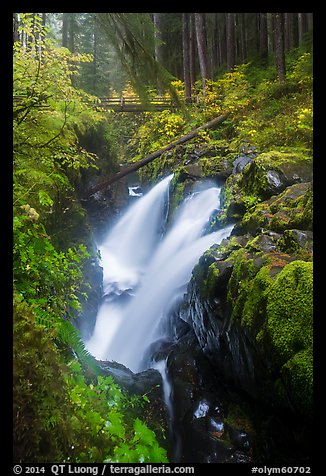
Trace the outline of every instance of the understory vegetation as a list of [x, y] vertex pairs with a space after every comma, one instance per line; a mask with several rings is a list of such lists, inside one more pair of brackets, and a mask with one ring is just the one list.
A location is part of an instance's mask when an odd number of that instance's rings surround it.
[[[54, 48], [50, 41], [44, 38], [31, 49], [22, 49], [15, 43], [14, 60], [14, 94], [22, 98], [14, 104], [14, 247], [13, 253], [14, 289], [14, 411], [14, 457], [16, 462], [166, 462], [166, 450], [159, 445], [155, 434], [142, 419], [143, 407], [148, 404], [148, 396], [132, 396], [121, 390], [112, 378], [101, 375], [94, 360], [86, 350], [77, 329], [71, 322], [81, 314], [82, 303], [87, 299], [90, 283], [84, 281], [85, 270], [97, 259], [85, 210], [78, 199], [76, 188], [84, 171], [96, 167], [97, 156], [81, 147], [79, 139], [89, 130], [103, 127], [105, 116], [91, 108], [92, 96], [74, 88], [71, 81], [79, 63], [90, 61], [86, 55], [73, 55], [65, 48]], [[30, 25], [27, 20], [24, 28], [29, 35], [37, 35]]]
[[[92, 56], [72, 53], [66, 48], [54, 47], [53, 42], [44, 35], [40, 21], [32, 25], [27, 16], [23, 27], [27, 35], [36, 39], [34, 47], [24, 48], [14, 43], [14, 122], [13, 129], [14, 171], [13, 194], [14, 213], [13, 286], [14, 301], [13, 340], [14, 370], [14, 462], [167, 462], [167, 451], [161, 445], [150, 421], [144, 421], [144, 408], [149, 404], [147, 395], [130, 395], [119, 387], [111, 377], [103, 376], [85, 347], [74, 322], [82, 314], [82, 303], [87, 300], [91, 285], [84, 278], [86, 271], [98, 258], [86, 212], [79, 195], [86, 176], [97, 176], [102, 158], [81, 145], [88, 134], [101, 135], [107, 151], [106, 166], [117, 170], [119, 162], [137, 161], [208, 121], [227, 112], [229, 117], [218, 129], [204, 131], [182, 148], [178, 147], [138, 171], [143, 184], [153, 183], [170, 171], [174, 172], [174, 208], [186, 192], [187, 179], [195, 173], [189, 167], [189, 157], [200, 148], [208, 150], [196, 158], [196, 173], [201, 177], [215, 178], [243, 152], [259, 157], [257, 167], [265, 170], [267, 163], [281, 168], [291, 160], [309, 167], [312, 163], [312, 52], [303, 46], [287, 53], [287, 77], [283, 83], [278, 80], [274, 65], [243, 64], [207, 83], [205, 97], [199, 81], [193, 95], [198, 97], [198, 103], [170, 111], [144, 113], [138, 116], [108, 112], [92, 107], [96, 97], [74, 87], [74, 76], [78, 75], [79, 66], [92, 62]], [[294, 395], [305, 394], [303, 405], [307, 413], [311, 409], [312, 341], [309, 300], [305, 295], [311, 288], [311, 254], [298, 246], [290, 231], [303, 223], [312, 226], [312, 190], [306, 191], [291, 216], [277, 217], [276, 203], [266, 203], [264, 183], [256, 180], [247, 188], [230, 176], [227, 180], [224, 193], [224, 208], [213, 226], [218, 227], [241, 216], [243, 229], [259, 227], [266, 216], [275, 213], [276, 231], [285, 232], [279, 243], [284, 253], [295, 252], [297, 259], [284, 267], [273, 282], [263, 266], [248, 289], [244, 292], [245, 281], [231, 289], [239, 299], [233, 309], [234, 316], [250, 327], [260, 318], [252, 310], [261, 300], [268, 317], [257, 338], [262, 341], [272, 339], [278, 366]], [[184, 96], [184, 84], [175, 80], [174, 87], [182, 100]], [[289, 208], [282, 201], [285, 215]]]

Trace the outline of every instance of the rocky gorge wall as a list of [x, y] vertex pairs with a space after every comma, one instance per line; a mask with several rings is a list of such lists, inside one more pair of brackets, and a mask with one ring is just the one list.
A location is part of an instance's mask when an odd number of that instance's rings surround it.
[[[253, 405], [262, 405], [270, 416], [277, 413], [277, 423], [266, 424], [271, 433], [282, 428], [284, 439], [280, 438], [285, 446], [297, 445], [295, 451], [304, 459], [309, 453], [307, 446], [311, 429], [312, 411], [312, 343], [313, 266], [312, 261], [313, 234], [312, 229], [312, 159], [302, 154], [272, 152], [261, 154], [247, 148], [237, 156], [221, 152], [219, 157], [207, 159], [199, 154], [190, 154], [180, 167], [174, 187], [177, 196], [191, 191], [193, 182], [209, 177], [219, 180], [227, 176], [223, 190], [223, 207], [212, 220], [211, 230], [232, 222], [234, 226], [231, 237], [204, 253], [195, 269], [182, 305], [176, 312], [176, 318], [188, 324], [195, 337], [195, 341], [211, 366], [211, 373], [251, 401]], [[241, 448], [242, 454], [231, 458], [246, 460], [252, 449], [252, 438], [242, 429], [247, 425], [242, 421], [232, 426], [227, 424], [228, 411], [220, 419], [222, 431], [210, 433], [213, 404], [207, 404], [207, 411], [202, 420], [211, 444], [214, 439], [227, 445], [231, 434], [241, 435], [247, 446]], [[176, 374], [175, 365], [179, 358], [173, 350], [168, 360], [169, 374], [176, 383], [175, 390], [180, 401], [180, 380], [181, 371]], [[193, 386], [189, 391], [189, 380], [184, 389], [183, 402], [188, 402], [188, 412], [202, 401]], [[186, 425], [189, 439], [189, 413], [185, 410], [178, 415], [180, 428]], [[203, 171], [202, 163], [207, 164], [209, 159], [214, 169]], [[198, 422], [193, 411], [191, 419], [193, 431]], [[189, 350], [195, 348], [194, 342], [186, 346]], [[183, 336], [182, 350], [186, 352]], [[224, 463], [231, 460], [225, 455]], [[179, 199], [174, 198], [176, 206]]]
[[[230, 223], [235, 224], [231, 237], [204, 253], [194, 271], [182, 306], [174, 312], [175, 342], [165, 347], [164, 354], [167, 358], [168, 375], [171, 380], [175, 438], [171, 458], [180, 458], [184, 462], [230, 462], [275, 461], [276, 454], [281, 462], [306, 462], [310, 455], [309, 443], [312, 413], [312, 191], [312, 158], [302, 153], [273, 151], [261, 154], [252, 148], [244, 146], [239, 154], [229, 150], [224, 143], [212, 148], [194, 145], [185, 147], [167, 155], [150, 180], [174, 171], [171, 198], [171, 213], [199, 181], [208, 179], [224, 184], [222, 194], [222, 206], [212, 219], [208, 232]], [[96, 201], [95, 223], [104, 223], [106, 200], [102, 204], [100, 195], [92, 198]]]

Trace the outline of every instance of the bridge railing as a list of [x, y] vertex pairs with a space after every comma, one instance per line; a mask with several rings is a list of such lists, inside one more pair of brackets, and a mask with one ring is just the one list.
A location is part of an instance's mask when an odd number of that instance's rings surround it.
[[[89, 103], [89, 105], [97, 108], [104, 109], [111, 109], [116, 111], [135, 112], [147, 111], [154, 110], [161, 111], [166, 109], [170, 109], [174, 110], [176, 108], [176, 104], [169, 98], [159, 96], [151, 98], [149, 102], [145, 103], [141, 102], [140, 98], [136, 96], [121, 96], [119, 97], [100, 97]], [[14, 95], [13, 100], [14, 104], [18, 104], [26, 99], [28, 95]], [[46, 106], [44, 103], [44, 107]]]
[[106, 109], [111, 109], [130, 110], [135, 109], [139, 110], [156, 109], [168, 109], [176, 107], [171, 99], [162, 97], [156, 97], [152, 98], [149, 102], [144, 104], [139, 97], [135, 96], [123, 96], [119, 97], [99, 97], [95, 104], [97, 106], [102, 107]]

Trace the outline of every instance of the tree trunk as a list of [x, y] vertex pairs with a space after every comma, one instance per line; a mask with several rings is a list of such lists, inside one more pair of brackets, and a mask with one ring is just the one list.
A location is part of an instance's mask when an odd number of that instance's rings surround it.
[[97, 49], [98, 38], [97, 29], [97, 25], [95, 21], [93, 23], [93, 94], [95, 94], [96, 96], [97, 90], [97, 70], [98, 66]]
[[274, 18], [272, 13], [267, 13], [267, 26], [268, 46], [268, 52], [269, 54], [273, 53], [274, 49], [274, 28], [273, 24], [274, 22]]
[[246, 48], [245, 29], [245, 13], [239, 13], [238, 16], [239, 20], [240, 38], [240, 57], [241, 63], [245, 63], [247, 56]]
[[189, 17], [189, 13], [182, 13], [182, 33], [183, 55], [183, 74], [185, 89], [185, 101], [190, 103], [191, 99], [191, 88], [190, 65], [190, 38]]
[[194, 21], [194, 14], [190, 12], [189, 21], [190, 43], [190, 77], [191, 89], [192, 89], [195, 83], [196, 79], [196, 35]]
[[283, 13], [274, 13], [274, 27], [275, 49], [275, 58], [277, 73], [280, 81], [283, 82], [285, 81], [286, 72], [285, 65], [284, 42], [284, 30]]
[[298, 46], [298, 14], [296, 13], [287, 13], [288, 19], [287, 25], [288, 29], [288, 46], [289, 50], [290, 50]]
[[68, 48], [68, 25], [69, 13], [63, 13], [62, 28], [62, 47], [64, 47]]
[[68, 45], [69, 49], [73, 54], [75, 51], [75, 20], [74, 13], [70, 13], [69, 16], [69, 25], [68, 32], [69, 30], [68, 41]]
[[[163, 50], [162, 43], [163, 45], [162, 34], [162, 14], [160, 13], [153, 13], [154, 33], [154, 52], [156, 61], [160, 64], [163, 65], [164, 58], [163, 55]], [[157, 78], [157, 82], [158, 94], [161, 95], [163, 94], [163, 87], [161, 82], [159, 78]]]
[[307, 13], [298, 13], [298, 20], [299, 38], [299, 44], [301, 44], [303, 40], [304, 33], [306, 33], [308, 28], [307, 15]]
[[260, 24], [259, 35], [259, 53], [260, 57], [263, 62], [266, 62], [268, 57], [268, 44], [267, 23], [267, 13], [259, 13]]
[[19, 24], [18, 13], [13, 13], [13, 42], [19, 42], [20, 38], [19, 37], [19, 29], [18, 31]]
[[109, 179], [102, 182], [93, 186], [87, 191], [87, 195], [89, 196], [105, 188], [118, 180], [123, 177], [133, 172], [146, 165], [166, 152], [174, 147], [183, 143], [193, 138], [200, 132], [208, 129], [220, 124], [225, 121], [229, 114], [225, 114], [215, 118], [202, 126], [192, 131], [171, 143], [165, 147], [153, 153], [141, 160], [136, 163], [130, 165], [125, 168], [119, 172]]
[[228, 71], [232, 71], [235, 65], [235, 28], [234, 13], [226, 13], [226, 32], [227, 54], [227, 67]]
[[206, 82], [208, 78], [207, 54], [207, 43], [205, 27], [204, 18], [204, 13], [195, 13], [195, 21], [196, 31], [197, 45], [199, 61], [201, 75], [202, 81], [202, 86], [204, 95], [206, 95]]
[[222, 13], [221, 16], [220, 30], [221, 38], [221, 42], [220, 46], [221, 52], [221, 65], [223, 65], [227, 63], [227, 43], [226, 24], [226, 13]]

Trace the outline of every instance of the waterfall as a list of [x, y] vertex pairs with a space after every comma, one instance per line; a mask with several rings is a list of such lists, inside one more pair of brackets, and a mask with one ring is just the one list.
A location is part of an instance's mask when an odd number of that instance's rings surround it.
[[99, 360], [113, 360], [123, 364], [135, 372], [142, 371], [151, 365], [150, 357], [146, 360], [146, 350], [156, 340], [168, 337], [168, 328], [166, 321], [169, 312], [177, 300], [182, 298], [191, 277], [192, 270], [202, 254], [214, 243], [218, 243], [230, 234], [232, 226], [205, 235], [204, 230], [212, 214], [219, 206], [220, 189], [215, 186], [195, 192], [182, 203], [166, 235], [162, 237], [162, 224], [165, 220], [167, 207], [167, 196], [172, 174], [161, 181], [132, 205], [114, 227], [100, 247], [103, 269], [105, 298], [99, 310], [93, 335], [86, 344], [89, 351]]

